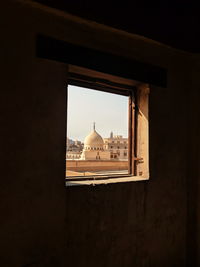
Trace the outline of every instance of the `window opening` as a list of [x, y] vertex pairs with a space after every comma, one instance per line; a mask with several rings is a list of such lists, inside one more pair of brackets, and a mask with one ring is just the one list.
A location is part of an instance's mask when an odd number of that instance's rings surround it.
[[[119, 175], [129, 175], [129, 163], [128, 156], [126, 159], [118, 150], [114, 156], [110, 145], [114, 142], [119, 143], [121, 138], [122, 142], [126, 141], [128, 144], [129, 120], [129, 96], [125, 96], [120, 94], [115, 94], [108, 92], [103, 92], [89, 88], [71, 85], [69, 83], [68, 88], [68, 99], [67, 122], [67, 141], [68, 139], [66, 155], [66, 179], [79, 179], [86, 176], [86, 172], [88, 178], [93, 177], [108, 176], [112, 173]], [[76, 157], [70, 158], [68, 153], [76, 154]], [[91, 130], [91, 125], [94, 119], [93, 126]], [[76, 149], [75, 146], [75, 139], [76, 141]]]
[[[148, 95], [149, 93], [148, 86], [140, 84], [135, 86], [133, 81], [117, 77], [117, 81], [109, 80], [111, 76], [116, 80], [116, 76], [100, 73], [70, 65], [70, 69], [76, 72], [70, 71], [68, 79], [68, 98], [67, 121], [66, 168], [66, 182], [71, 181], [101, 179], [117, 177], [138, 176], [149, 177], [148, 168]], [[116, 132], [111, 123], [106, 122], [108, 127], [106, 135], [102, 128], [105, 123], [95, 117], [99, 111], [103, 118], [109, 119], [110, 112], [114, 110], [109, 104], [113, 102], [114, 96], [125, 97], [127, 102], [127, 112], [123, 119], [126, 123], [126, 134], [121, 133], [118, 129]], [[70, 100], [70, 90], [76, 91], [75, 87], [84, 92], [83, 96], [89, 95], [93, 92], [103, 93], [108, 96], [112, 94], [112, 98], [108, 102], [109, 110], [105, 113], [101, 112], [107, 109], [105, 98], [100, 107], [91, 100], [87, 101], [79, 94], [76, 99], [73, 105], [75, 110], [80, 112], [74, 116], [70, 111], [70, 105], [74, 102]], [[70, 134], [72, 122], [77, 123], [79, 130], [84, 128], [83, 126], [87, 125], [87, 130], [84, 137], [78, 138]], [[92, 133], [96, 132], [103, 142], [97, 142], [92, 144], [85, 142], [86, 136], [93, 134], [88, 132], [93, 128]], [[82, 114], [87, 111], [85, 117], [91, 121], [86, 123], [85, 119], [77, 118], [78, 114]], [[118, 116], [121, 112], [114, 111], [117, 116], [110, 121], [116, 121], [121, 126]], [[91, 127], [93, 120], [98, 124], [93, 123], [93, 127]], [[77, 147], [77, 151], [75, 151], [74, 143]], [[93, 77], [97, 73], [98, 78]], [[116, 148], [113, 144], [119, 145]], [[93, 118], [89, 118], [92, 114]], [[104, 79], [108, 77], [109, 75], [109, 79]], [[98, 98], [98, 105], [100, 99]]]

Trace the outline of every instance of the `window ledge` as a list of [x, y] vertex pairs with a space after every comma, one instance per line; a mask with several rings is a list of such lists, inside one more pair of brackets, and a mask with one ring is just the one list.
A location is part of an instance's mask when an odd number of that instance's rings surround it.
[[66, 182], [66, 186], [75, 186], [90, 185], [94, 186], [99, 185], [111, 184], [118, 183], [132, 182], [139, 181], [145, 181], [150, 179], [148, 178], [147, 178], [139, 176], [132, 176], [130, 177], [114, 178], [98, 180], [92, 180], [76, 181], [72, 181]]

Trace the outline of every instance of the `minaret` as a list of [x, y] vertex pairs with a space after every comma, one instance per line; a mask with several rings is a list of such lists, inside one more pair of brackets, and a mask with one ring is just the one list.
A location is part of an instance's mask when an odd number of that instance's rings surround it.
[[93, 124], [93, 129], [95, 132], [95, 121]]
[[113, 138], [113, 132], [111, 130], [110, 137], [111, 138]]

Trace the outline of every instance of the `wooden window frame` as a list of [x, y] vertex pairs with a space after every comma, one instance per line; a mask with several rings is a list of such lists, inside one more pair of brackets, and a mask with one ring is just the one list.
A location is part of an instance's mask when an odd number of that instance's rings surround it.
[[[140, 169], [140, 175], [139, 174], [138, 167], [138, 163], [142, 162], [143, 158], [138, 157], [138, 123], [139, 113], [138, 100], [138, 96], [141, 97], [141, 88], [145, 84], [136, 83], [134, 80], [132, 85], [127, 83], [131, 81], [126, 82], [127, 79], [125, 79], [115, 76], [102, 73], [71, 65], [68, 66], [68, 71], [67, 86], [70, 85], [79, 86], [85, 88], [98, 90], [104, 92], [112, 93], [129, 97], [128, 128], [128, 174], [104, 175], [84, 176], [66, 177], [66, 185], [68, 182], [98, 180], [112, 179], [115, 178], [117, 183], [118, 178], [129, 178], [133, 177], [140, 176], [139, 179], [145, 177]], [[144, 178], [149, 178], [146, 171], [145, 173], [146, 177]], [[111, 77], [117, 80], [110, 79]]]

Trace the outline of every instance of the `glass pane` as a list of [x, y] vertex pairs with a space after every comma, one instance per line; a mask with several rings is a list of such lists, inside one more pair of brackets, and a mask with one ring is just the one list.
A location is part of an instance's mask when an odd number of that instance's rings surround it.
[[97, 176], [112, 175], [117, 175], [128, 174], [128, 97], [116, 94], [109, 93], [86, 88], [69, 85], [68, 88], [68, 99], [67, 122], [67, 135], [66, 168], [66, 177], [69, 178]]

